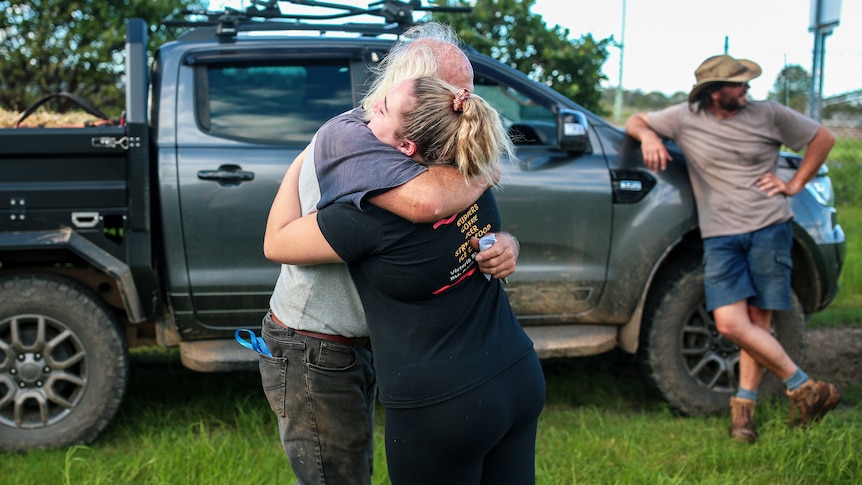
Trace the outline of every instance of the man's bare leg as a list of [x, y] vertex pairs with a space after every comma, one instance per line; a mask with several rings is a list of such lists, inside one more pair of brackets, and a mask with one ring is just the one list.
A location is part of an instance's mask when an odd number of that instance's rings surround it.
[[[774, 373], [783, 380], [788, 378], [796, 372], [797, 366], [790, 358], [776, 338], [772, 335], [768, 329], [771, 324], [771, 312], [768, 312], [770, 321], [765, 328], [761, 326], [763, 315], [757, 316], [758, 324], [753, 323], [746, 300], [740, 301], [724, 306], [715, 309], [713, 313], [717, 329], [724, 336], [738, 345], [746, 352], [747, 357]], [[745, 377], [747, 385], [753, 379], [756, 374], [749, 374]], [[741, 369], [740, 374], [748, 371]], [[767, 311], [758, 309], [758, 313]], [[743, 366], [741, 357], [741, 367]], [[762, 375], [762, 370], [758, 372]]]
[[[780, 344], [770, 333], [772, 312], [749, 306], [744, 300], [714, 310], [715, 323], [722, 335], [740, 345], [739, 374], [739, 388], [735, 396], [730, 399], [731, 417], [731, 436], [740, 442], [753, 443], [758, 439], [755, 420], [755, 405], [758, 390], [764, 371], [764, 366], [759, 359], [763, 356], [774, 356], [773, 361], [778, 359], [778, 364], [790, 363], [794, 369], [790, 373], [795, 372], [795, 365], [787, 356]], [[750, 350], [742, 342], [754, 341], [761, 344]], [[769, 340], [763, 342], [763, 335], [768, 336]], [[770, 362], [773, 367], [780, 369], [774, 362]]]

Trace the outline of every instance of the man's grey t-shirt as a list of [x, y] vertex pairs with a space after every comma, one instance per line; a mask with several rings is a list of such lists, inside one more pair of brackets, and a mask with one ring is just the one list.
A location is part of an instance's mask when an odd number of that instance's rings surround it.
[[[360, 207], [366, 198], [403, 184], [425, 171], [424, 167], [392, 147], [380, 142], [363, 121], [361, 108], [356, 108], [329, 121], [320, 128], [310, 144], [300, 172], [299, 191], [302, 213], [306, 215], [335, 202], [350, 202]], [[351, 338], [368, 336], [367, 324], [359, 296], [345, 263], [306, 266], [283, 265], [270, 302], [270, 307], [279, 320], [295, 329], [345, 336]]]
[[819, 127], [819, 123], [799, 113], [772, 101], [750, 101], [734, 116], [728, 119], [718, 119], [707, 110], [697, 110], [697, 105], [682, 103], [647, 115], [647, 124], [660, 136], [673, 139], [685, 155], [692, 187], [696, 200], [701, 233], [703, 238], [748, 233], [791, 218], [792, 214], [788, 200], [783, 194], [771, 197], [756, 187], [756, 182], [764, 173], [777, 171], [780, 149], [783, 144], [794, 150], [801, 150], [812, 140]]

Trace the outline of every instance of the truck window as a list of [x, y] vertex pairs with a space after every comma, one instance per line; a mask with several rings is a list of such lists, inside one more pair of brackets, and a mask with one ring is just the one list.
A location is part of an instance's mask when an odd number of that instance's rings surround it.
[[349, 67], [346, 62], [319, 62], [309, 61], [272, 65], [228, 65], [208, 64], [199, 67], [196, 72], [197, 119], [202, 130], [214, 136], [265, 144], [308, 143], [318, 128], [330, 118], [353, 107], [353, 98]]
[[556, 145], [556, 128], [554, 116], [550, 109], [542, 105], [523, 92], [484, 76], [477, 76], [475, 80], [475, 92], [482, 97], [500, 113], [515, 145]]

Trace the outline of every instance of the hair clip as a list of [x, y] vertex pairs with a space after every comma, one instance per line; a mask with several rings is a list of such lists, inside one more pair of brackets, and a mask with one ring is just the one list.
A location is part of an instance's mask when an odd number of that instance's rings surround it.
[[453, 102], [453, 107], [454, 111], [459, 112], [463, 112], [463, 107], [470, 94], [470, 91], [464, 88], [460, 88], [455, 94]]

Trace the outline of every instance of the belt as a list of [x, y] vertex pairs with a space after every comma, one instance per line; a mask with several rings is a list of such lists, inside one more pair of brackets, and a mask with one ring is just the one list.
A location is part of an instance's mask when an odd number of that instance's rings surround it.
[[270, 312], [273, 321], [296, 334], [298, 334], [316, 339], [334, 342], [350, 346], [359, 344], [364, 345], [368, 338], [361, 338], [357, 339], [345, 337], [340, 335], [327, 334], [310, 331], [296, 329], [288, 326], [278, 319], [274, 313]]

